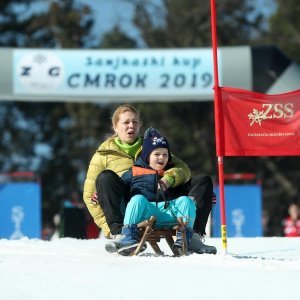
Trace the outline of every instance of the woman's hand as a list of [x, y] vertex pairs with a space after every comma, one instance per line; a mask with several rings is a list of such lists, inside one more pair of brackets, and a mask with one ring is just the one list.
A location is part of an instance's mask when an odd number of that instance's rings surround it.
[[96, 205], [100, 203], [99, 202], [98, 196], [96, 191], [95, 191], [92, 196], [91, 199], [92, 204]]

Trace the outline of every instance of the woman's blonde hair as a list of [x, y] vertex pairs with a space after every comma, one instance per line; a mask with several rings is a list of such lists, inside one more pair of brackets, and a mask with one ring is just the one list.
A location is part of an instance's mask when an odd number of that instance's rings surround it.
[[132, 112], [136, 114], [138, 118], [139, 122], [140, 123], [141, 123], [140, 118], [140, 112], [133, 106], [128, 104], [124, 104], [124, 105], [119, 106], [114, 112], [112, 116], [112, 122], [113, 128], [115, 127], [119, 120], [121, 114], [125, 112]]

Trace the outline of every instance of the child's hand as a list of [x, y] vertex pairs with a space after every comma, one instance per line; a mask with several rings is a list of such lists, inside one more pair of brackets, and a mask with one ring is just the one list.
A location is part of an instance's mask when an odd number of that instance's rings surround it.
[[170, 184], [166, 179], [162, 178], [161, 180], [160, 178], [158, 185], [158, 189], [163, 189], [161, 190], [166, 191], [170, 186]]

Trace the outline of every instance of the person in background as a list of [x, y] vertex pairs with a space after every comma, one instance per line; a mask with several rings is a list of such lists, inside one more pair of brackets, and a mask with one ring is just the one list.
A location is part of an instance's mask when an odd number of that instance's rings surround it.
[[[169, 145], [167, 139], [161, 136], [157, 130], [152, 127], [146, 130], [142, 147], [142, 153], [129, 171], [125, 172], [121, 177], [125, 184], [130, 190], [130, 200], [126, 208], [124, 220], [124, 225], [122, 229], [122, 236], [118, 253], [125, 256], [131, 255], [136, 249], [140, 241], [140, 236], [137, 224], [148, 219], [152, 216], [156, 216], [155, 226], [158, 228], [167, 227], [171, 227], [178, 223], [178, 217], [182, 217], [185, 224], [186, 237], [188, 248], [193, 232], [193, 227], [196, 215], [196, 206], [194, 201], [187, 196], [183, 196], [173, 199], [169, 198], [168, 193], [172, 188], [166, 188], [160, 180], [163, 178], [165, 171], [172, 167], [172, 158]], [[181, 231], [177, 231], [176, 239], [172, 248], [180, 255], [183, 249], [183, 240]]]
[[[111, 239], [110, 246], [119, 249], [124, 215], [126, 206], [129, 200], [129, 193], [120, 177], [123, 173], [131, 168], [141, 151], [143, 138], [138, 134], [141, 126], [140, 113], [136, 108], [128, 104], [125, 104], [118, 107], [114, 112], [112, 118], [112, 123], [114, 134], [103, 142], [96, 151], [90, 162], [84, 183], [83, 198], [86, 205], [95, 222], [102, 231], [106, 238]], [[172, 154], [173, 167], [167, 170], [161, 180], [166, 188], [172, 187], [173, 188], [180, 186], [189, 197], [193, 197], [197, 204], [196, 219], [194, 226], [194, 233], [189, 247], [198, 253], [209, 253], [213, 250], [216, 251], [215, 247], [208, 246], [203, 243], [201, 238], [205, 233], [205, 227], [212, 207], [213, 189], [213, 184], [211, 178], [207, 176], [197, 176], [191, 179], [191, 174], [190, 170], [186, 164]], [[184, 195], [183, 190], [179, 194]]]
[[295, 203], [291, 203], [288, 208], [288, 214], [289, 214], [287, 218], [283, 220], [283, 232], [285, 237], [300, 237], [300, 211], [299, 206]]
[[53, 223], [55, 227], [55, 229], [52, 236], [51, 237], [50, 241], [56, 240], [60, 238], [60, 214], [58, 213], [53, 216]]
[[65, 198], [61, 209], [60, 220], [60, 237], [68, 237], [82, 239], [87, 239], [86, 233], [86, 229], [87, 223], [86, 217], [85, 206], [80, 196], [80, 191], [73, 191], [70, 193], [70, 197]]
[[271, 232], [270, 223], [270, 216], [268, 211], [267, 210], [263, 210], [262, 213], [262, 224], [263, 236], [268, 237], [268, 236], [272, 236]]

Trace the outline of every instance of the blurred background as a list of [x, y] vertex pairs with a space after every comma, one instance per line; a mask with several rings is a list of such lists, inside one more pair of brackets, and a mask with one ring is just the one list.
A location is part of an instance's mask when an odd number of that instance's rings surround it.
[[[20, 182], [33, 182], [39, 185], [40, 205], [42, 238], [49, 239], [58, 227], [60, 236], [74, 236], [74, 233], [67, 232], [68, 209], [75, 209], [77, 214], [75, 223], [82, 223], [84, 228], [76, 228], [77, 238], [95, 237], [98, 233], [82, 202], [82, 190], [86, 172], [92, 155], [107, 135], [112, 132], [110, 117], [115, 108], [124, 101], [120, 97], [120, 103], [88, 103], [82, 98], [82, 102], [0, 101], [0, 175], [1, 184]], [[58, 1], [18, 0], [12, 1], [2, 0], [0, 4], [0, 46], [15, 48], [86, 49], [196, 48], [211, 47], [210, 14], [210, 1], [198, 0], [106, 0], [62, 0]], [[296, 0], [217, 0], [219, 46], [248, 46], [252, 47], [275, 46], [291, 61], [300, 64], [300, 2]], [[133, 102], [140, 111], [143, 122], [141, 133], [149, 126], [158, 127], [162, 133], [168, 137], [173, 152], [190, 166], [193, 174], [207, 174], [217, 179], [217, 165], [214, 135], [213, 101], [184, 101], [174, 102]], [[300, 163], [298, 157], [225, 157], [224, 162], [224, 173], [245, 173], [254, 174], [251, 180], [261, 185], [261, 211], [264, 236], [283, 236], [282, 221], [286, 216], [290, 202], [299, 202]], [[259, 82], [253, 87], [259, 92], [266, 92]], [[20, 221], [23, 212], [17, 211]], [[19, 222], [14, 221], [15, 229]], [[16, 197], [23, 193], [17, 191]], [[249, 183], [248, 179], [240, 184]], [[87, 234], [86, 227], [90, 226]]]

